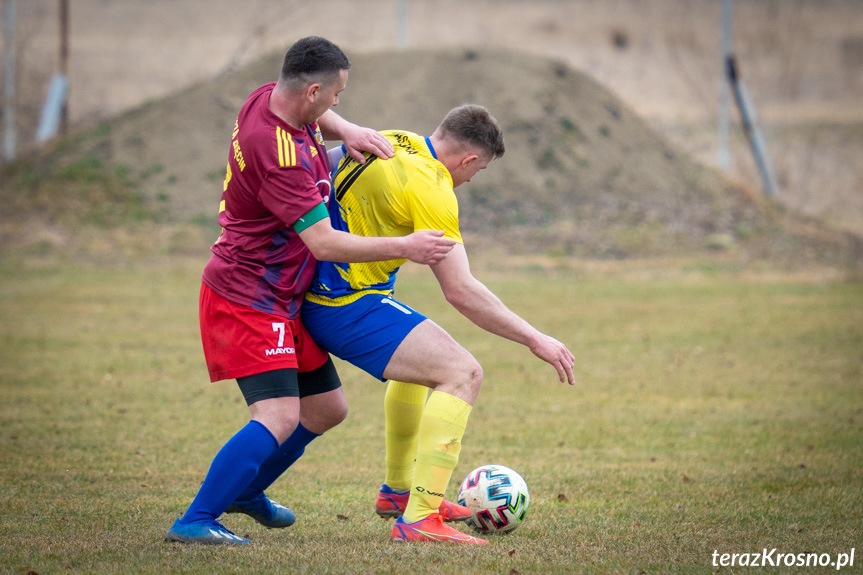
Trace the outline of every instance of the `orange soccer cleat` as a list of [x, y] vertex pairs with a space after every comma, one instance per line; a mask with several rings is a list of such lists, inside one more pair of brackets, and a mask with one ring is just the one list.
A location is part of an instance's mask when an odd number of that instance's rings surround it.
[[488, 544], [488, 541], [463, 533], [449, 526], [444, 524], [444, 517], [440, 514], [433, 514], [428, 517], [412, 523], [405, 522], [403, 517], [399, 517], [392, 530], [391, 539], [398, 542], [419, 541], [444, 542], [467, 544]]
[[[398, 517], [402, 515], [406, 509], [410, 493], [409, 491], [401, 492], [394, 491], [388, 486], [385, 483], [381, 488], [376, 501], [376, 513], [383, 518], [388, 520], [393, 517]], [[444, 521], [451, 522], [465, 521], [472, 516], [472, 511], [466, 507], [443, 499], [440, 505], [438, 511], [444, 517]]]

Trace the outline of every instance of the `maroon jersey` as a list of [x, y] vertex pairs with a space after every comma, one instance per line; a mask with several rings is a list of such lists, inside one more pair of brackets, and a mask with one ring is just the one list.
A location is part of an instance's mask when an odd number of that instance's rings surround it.
[[[304, 292], [309, 287], [317, 262], [292, 226], [319, 204], [328, 202], [331, 187], [327, 156], [317, 123], [298, 131], [279, 118], [269, 109], [268, 100], [276, 83], [270, 83], [259, 88], [250, 95], [240, 111], [233, 132], [219, 218], [223, 231], [211, 250], [213, 254], [203, 273], [203, 282], [225, 299], [269, 313], [293, 319], [297, 316]], [[316, 221], [327, 217], [326, 210], [315, 210]], [[302, 221], [301, 230], [314, 221]]]

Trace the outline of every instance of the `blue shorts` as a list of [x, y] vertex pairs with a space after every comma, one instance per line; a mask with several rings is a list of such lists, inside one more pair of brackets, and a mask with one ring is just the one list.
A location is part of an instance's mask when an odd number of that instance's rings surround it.
[[318, 345], [332, 354], [362, 369], [380, 380], [384, 381], [383, 373], [397, 347], [416, 326], [427, 318], [420, 313], [388, 296], [369, 294], [351, 303], [337, 307], [320, 305], [307, 300], [303, 302], [301, 318], [307, 330]]

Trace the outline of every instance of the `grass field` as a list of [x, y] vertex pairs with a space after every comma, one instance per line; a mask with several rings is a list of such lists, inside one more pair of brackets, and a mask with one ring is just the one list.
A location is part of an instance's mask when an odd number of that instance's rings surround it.
[[454, 498], [458, 480], [481, 463], [501, 463], [521, 472], [531, 489], [532, 502], [527, 522], [512, 535], [494, 538], [486, 548], [389, 544], [389, 527], [371, 510], [383, 467], [382, 383], [339, 363], [352, 412], [344, 424], [312, 444], [305, 456], [269, 493], [298, 513], [298, 524], [287, 530], [267, 531], [245, 517], [228, 516], [223, 523], [255, 543], [245, 548], [199, 547], [163, 543], [163, 533], [190, 502], [214, 453], [248, 418], [234, 382], [208, 383], [197, 328], [197, 292], [202, 261], [179, 261], [107, 267], [66, 264], [25, 265], [7, 258], [0, 263], [0, 573], [497, 573], [802, 573], [820, 570], [800, 567], [718, 568], [712, 554], [762, 552], [832, 554], [856, 552], [855, 573], [863, 562], [863, 283], [762, 270], [755, 273], [709, 263], [633, 263], [602, 267], [573, 264], [567, 270], [534, 268], [478, 275], [511, 307], [569, 345], [577, 356], [575, 388], [558, 383], [554, 371], [521, 347], [481, 332], [448, 308], [425, 270], [406, 270], [398, 293], [449, 329], [484, 365], [486, 380], [470, 422], [449, 495]]

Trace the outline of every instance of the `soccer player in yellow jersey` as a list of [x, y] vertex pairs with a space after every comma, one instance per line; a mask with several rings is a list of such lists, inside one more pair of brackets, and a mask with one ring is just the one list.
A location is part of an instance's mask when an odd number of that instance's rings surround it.
[[[303, 321], [314, 340], [326, 350], [389, 383], [385, 397], [387, 473], [375, 507], [381, 516], [399, 516], [390, 536], [397, 541], [421, 540], [481, 544], [487, 541], [461, 533], [444, 522], [468, 519], [471, 511], [442, 497], [459, 457], [463, 433], [484, 377], [478, 361], [443, 329], [417, 311], [392, 298], [396, 273], [406, 259], [369, 263], [344, 263], [320, 262], [303, 306]], [[328, 205], [333, 228], [364, 236], [403, 236], [419, 230], [440, 230], [457, 243], [446, 259], [430, 265], [448, 302], [480, 328], [522, 344], [556, 369], [561, 382], [573, 383], [574, 356], [562, 342], [540, 332], [508, 308], [471, 273], [459, 228], [457, 199], [453, 189], [469, 180], [505, 151], [501, 129], [489, 111], [479, 105], [465, 105], [451, 110], [429, 138], [405, 131], [382, 131], [394, 147], [394, 158], [384, 160], [371, 156], [363, 165], [350, 157], [342, 158], [333, 176], [334, 196]]]

